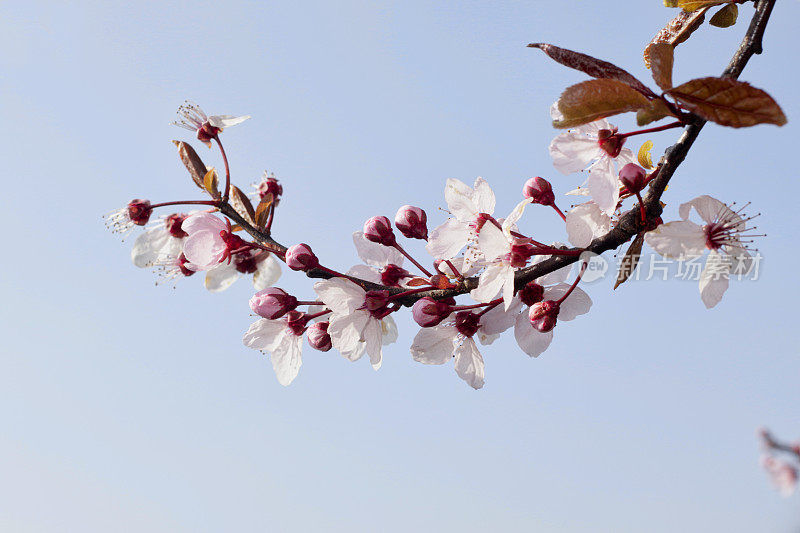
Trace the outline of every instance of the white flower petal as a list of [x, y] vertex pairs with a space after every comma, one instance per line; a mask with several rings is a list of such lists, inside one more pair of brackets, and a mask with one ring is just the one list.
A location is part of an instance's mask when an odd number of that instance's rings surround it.
[[193, 214], [185, 219], [181, 224], [181, 229], [190, 235], [198, 231], [204, 230], [217, 231], [227, 230], [227, 226], [223, 220], [209, 213], [202, 212]]
[[719, 253], [715, 251], [711, 251], [701, 274], [699, 285], [700, 294], [703, 302], [707, 308], [712, 308], [720, 302], [729, 285], [729, 273], [731, 265], [731, 261], [727, 255]]
[[611, 218], [605, 214], [601, 212], [597, 204], [593, 202], [587, 202], [577, 206], [567, 213], [566, 218], [566, 226], [569, 242], [574, 246], [580, 248], [584, 248], [588, 246], [595, 237], [605, 234], [610, 228]]
[[[564, 301], [560, 305], [558, 320], [569, 321], [574, 319], [578, 316], [589, 312], [592, 304], [592, 300], [587, 293], [577, 286]], [[545, 290], [544, 300], [558, 300], [565, 295], [571, 286], [567, 284], [560, 284]]]
[[271, 360], [277, 379], [282, 386], [288, 386], [295, 379], [299, 372], [302, 362], [302, 336], [294, 335], [293, 333], [287, 332], [284, 336], [279, 346], [271, 352]]
[[484, 384], [484, 361], [473, 339], [471, 338], [465, 338], [461, 345], [456, 347], [454, 351], [455, 361], [455, 368], [457, 375], [475, 389], [480, 389]]
[[502, 263], [494, 263], [487, 268], [480, 276], [478, 286], [470, 292], [470, 296], [478, 302], [488, 302], [494, 299], [505, 283], [509, 273], [513, 281], [513, 268]]
[[259, 262], [257, 269], [253, 276], [253, 284], [255, 289], [259, 291], [275, 284], [281, 276], [281, 269], [278, 261], [271, 253], [267, 258]]
[[170, 239], [174, 239], [166, 228], [162, 226], [158, 226], [147, 230], [138, 236], [135, 241], [131, 253], [131, 258], [134, 265], [140, 268], [145, 268], [151, 266], [162, 254], [161, 250], [166, 246]]
[[368, 353], [372, 367], [376, 371], [381, 367], [382, 361], [382, 330], [380, 322], [370, 316], [366, 323], [362, 335], [366, 344], [366, 352]]
[[330, 279], [318, 282], [314, 284], [314, 290], [321, 301], [337, 315], [348, 315], [353, 313], [364, 304], [366, 293], [363, 289], [351, 281], [340, 277], [335, 277]]
[[504, 233], [491, 222], [487, 222], [480, 231], [478, 238], [478, 245], [480, 250], [487, 260], [491, 261], [510, 252], [511, 248], [511, 244]]
[[522, 351], [532, 357], [537, 357], [548, 348], [553, 338], [553, 330], [543, 333], [533, 328], [529, 321], [527, 313], [522, 313], [517, 316], [515, 327], [515, 338]]
[[567, 175], [584, 169], [593, 160], [604, 154], [598, 144], [596, 135], [593, 137], [587, 136], [584, 129], [566, 131], [554, 138], [549, 147], [549, 151], [556, 169], [563, 174]]
[[679, 214], [683, 220], [687, 220], [689, 216], [691, 208], [694, 207], [699, 216], [707, 223], [715, 222], [722, 217], [728, 220], [732, 217], [739, 218], [728, 206], [716, 199], [707, 195], [702, 195], [690, 201], [680, 205], [679, 210]]
[[205, 288], [211, 292], [220, 292], [225, 290], [231, 286], [241, 275], [236, 269], [233, 263], [224, 262], [207, 271], [204, 282]]
[[[365, 340], [363, 334], [368, 322], [371, 318], [368, 312], [364, 311], [356, 311], [348, 315], [335, 315], [330, 318], [328, 332], [330, 334], [333, 347], [343, 354], [347, 358], [353, 361], [362, 355], [364, 350], [357, 346]], [[358, 355], [353, 359], [354, 353]]]
[[477, 177], [474, 183], [474, 194], [472, 198], [473, 202], [479, 213], [484, 213], [491, 214], [494, 212], [496, 200], [493, 192], [489, 185], [482, 177]]
[[188, 261], [197, 266], [199, 270], [206, 270], [218, 265], [227, 248], [217, 232], [210, 230], [201, 230], [194, 233], [185, 239], [183, 252]]
[[271, 351], [279, 345], [287, 331], [286, 327], [287, 325], [284, 320], [276, 320], [260, 319], [252, 323], [242, 339], [245, 346], [258, 350]]
[[250, 115], [241, 116], [223, 115], [217, 115], [208, 117], [208, 121], [211, 126], [222, 129], [236, 125], [241, 123], [250, 118]]
[[514, 296], [511, 304], [507, 310], [502, 306], [497, 306], [485, 313], [481, 318], [480, 323], [481, 327], [480, 332], [490, 335], [496, 335], [505, 331], [513, 325], [516, 319], [516, 315], [520, 313], [523, 305], [517, 296]]
[[404, 259], [403, 255], [399, 251], [394, 248], [389, 247], [367, 240], [362, 231], [353, 232], [353, 241], [360, 259], [366, 264], [377, 268], [381, 268], [391, 263], [398, 266], [402, 266]]
[[382, 334], [382, 344], [385, 346], [394, 343], [398, 339], [399, 334], [397, 326], [395, 322], [391, 316], [387, 316], [380, 321]]
[[588, 168], [588, 172], [587, 187], [592, 198], [602, 212], [610, 216], [616, 211], [617, 206], [619, 199], [620, 183], [618, 177], [613, 161], [609, 156], [602, 157]]
[[457, 333], [456, 329], [451, 325], [441, 325], [431, 328], [423, 328], [418, 332], [413, 341], [410, 349], [414, 360], [425, 364], [434, 365], [440, 365], [450, 360], [453, 356], [454, 349], [453, 342]]
[[461, 222], [467, 223], [473, 220], [475, 216], [479, 211], [473, 200], [474, 190], [456, 178], [449, 178], [446, 182], [444, 194], [450, 213], [454, 216]]
[[473, 233], [467, 225], [455, 219], [448, 219], [446, 222], [435, 228], [430, 232], [426, 250], [436, 259], [440, 259], [444, 260], [454, 258], [469, 241]]
[[690, 221], [675, 221], [660, 225], [656, 229], [645, 234], [645, 242], [658, 253], [667, 258], [696, 257], [702, 254], [706, 247], [706, 238], [702, 227]]
[[374, 268], [361, 264], [359, 265], [355, 265], [348, 270], [345, 274], [349, 276], [361, 279], [367, 281], [380, 284], [381, 282], [381, 276]]

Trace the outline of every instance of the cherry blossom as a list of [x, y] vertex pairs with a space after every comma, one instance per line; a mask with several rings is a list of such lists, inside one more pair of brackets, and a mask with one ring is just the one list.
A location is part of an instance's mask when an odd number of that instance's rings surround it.
[[[708, 249], [709, 254], [700, 277], [699, 287], [701, 298], [707, 308], [711, 308], [719, 303], [728, 287], [731, 271], [748, 270], [751, 259], [747, 246], [752, 228], [746, 225], [752, 218], [746, 218], [723, 203], [707, 195], [703, 195], [679, 206], [679, 214], [682, 220], [665, 223], [645, 235], [646, 243], [663, 257], [681, 259], [699, 257]], [[705, 223], [701, 226], [687, 219], [693, 208]]]
[[459, 180], [451, 178], [447, 180], [445, 188], [445, 197], [449, 211], [454, 218], [450, 218], [444, 223], [434, 229], [430, 233], [426, 249], [435, 259], [445, 260], [454, 258], [465, 246], [470, 245], [465, 256], [476, 256], [474, 245], [480, 230], [486, 220], [485, 215], [490, 215], [494, 212], [495, 204], [495, 196], [488, 184], [483, 178], [479, 177], [475, 181], [473, 187], [468, 186]]
[[150, 201], [142, 199], [134, 199], [125, 207], [112, 212], [105, 216], [105, 225], [113, 233], [120, 234], [123, 238], [136, 226], [145, 226], [148, 222], [152, 213], [153, 209]]
[[497, 330], [499, 326], [493, 324], [501, 316], [491, 316], [465, 311], [459, 311], [437, 326], [433, 327], [423, 328], [416, 335], [411, 346], [411, 353], [415, 361], [431, 365], [441, 365], [454, 358], [454, 368], [458, 376], [476, 390], [484, 386], [484, 360], [473, 338], [477, 335], [481, 344], [487, 345], [492, 343], [499, 335], [487, 333], [485, 329]]
[[332, 344], [344, 357], [352, 361], [359, 360], [366, 351], [374, 369], [378, 370], [382, 363], [382, 346], [394, 342], [398, 335], [396, 326], [385, 304], [376, 306], [372, 305], [371, 295], [353, 282], [344, 278], [336, 277], [315, 283], [314, 289], [319, 298], [332, 312], [328, 329]]
[[245, 250], [233, 255], [230, 262], [223, 262], [207, 271], [204, 283], [205, 288], [211, 292], [220, 292], [227, 289], [236, 281], [246, 274], [252, 274], [253, 287], [258, 291], [262, 290], [276, 283], [281, 275], [281, 271], [278, 260], [271, 254], [265, 251], [251, 250]]
[[521, 217], [526, 206], [532, 202], [529, 198], [518, 204], [512, 212], [503, 222], [500, 229], [493, 223], [487, 223], [481, 228], [478, 238], [478, 248], [488, 262], [488, 265], [480, 277], [478, 287], [470, 291], [470, 296], [478, 302], [488, 302], [494, 299], [498, 292], [502, 291], [505, 309], [509, 309], [514, 293], [514, 270], [525, 266], [535, 250], [528, 240], [522, 239], [512, 236], [512, 228]]
[[636, 160], [632, 150], [622, 147], [623, 140], [615, 136], [616, 128], [603, 118], [560, 134], [551, 141], [549, 149], [555, 168], [564, 175], [584, 170], [588, 170], [588, 177], [584, 186], [604, 214], [612, 215], [616, 210], [619, 199], [620, 187], [618, 176], [619, 169], [628, 163], [634, 163]]
[[239, 124], [250, 118], [249, 114], [244, 116], [220, 115], [207, 116], [203, 110], [196, 104], [187, 100], [178, 110], [178, 120], [172, 124], [197, 133], [197, 138], [203, 142], [209, 147], [211, 146], [210, 140], [222, 132], [224, 128]]
[[352, 236], [357, 254], [364, 264], [352, 266], [346, 273], [347, 275], [386, 286], [401, 286], [404, 279], [408, 279], [413, 277], [409, 272], [402, 268], [404, 257], [397, 249], [373, 242], [367, 239], [362, 231], [356, 231]]
[[280, 384], [288, 386], [296, 377], [302, 364], [302, 340], [306, 322], [304, 314], [292, 310], [283, 318], [278, 320], [260, 319], [251, 325], [242, 340], [245, 346], [270, 353], [272, 364], [277, 378]]
[[187, 218], [182, 225], [183, 230], [188, 234], [184, 247], [184, 254], [191, 263], [190, 269], [198, 270], [209, 270], [226, 260], [230, 261], [232, 253], [246, 246], [246, 242], [232, 233], [230, 224], [209, 213], [197, 213]]
[[140, 268], [146, 268], [154, 266], [158, 261], [170, 258], [176, 258], [182, 253], [184, 238], [188, 235], [182, 228], [182, 224], [187, 215], [179, 214], [174, 214], [159, 219], [138, 236], [134, 242], [131, 252], [131, 259], [134, 265]]

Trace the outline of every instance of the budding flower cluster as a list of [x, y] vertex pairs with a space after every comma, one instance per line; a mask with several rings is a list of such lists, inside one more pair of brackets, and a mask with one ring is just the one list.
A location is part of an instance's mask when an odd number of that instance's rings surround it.
[[313, 323], [306, 331], [308, 341], [311, 347], [319, 351], [326, 352], [332, 348], [332, 343], [330, 335], [328, 332], [329, 322], [325, 321]]
[[551, 300], [539, 302], [531, 306], [529, 310], [529, 319], [533, 328], [543, 333], [549, 332], [556, 326], [558, 314], [560, 310], [560, 306], [558, 302]]

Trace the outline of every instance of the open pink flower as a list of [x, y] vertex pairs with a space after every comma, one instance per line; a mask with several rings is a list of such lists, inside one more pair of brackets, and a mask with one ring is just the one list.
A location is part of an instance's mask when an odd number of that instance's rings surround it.
[[246, 245], [245, 241], [232, 233], [230, 224], [209, 213], [197, 213], [187, 218], [183, 223], [182, 228], [188, 235], [184, 244], [184, 253], [191, 264], [190, 268], [197, 270], [210, 270], [227, 259], [230, 263], [232, 253]]

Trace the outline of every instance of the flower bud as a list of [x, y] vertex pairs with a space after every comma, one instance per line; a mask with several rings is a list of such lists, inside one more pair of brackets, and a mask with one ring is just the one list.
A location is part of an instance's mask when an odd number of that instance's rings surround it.
[[622, 167], [619, 173], [619, 178], [621, 182], [628, 190], [632, 194], [637, 194], [645, 187], [647, 172], [641, 167], [633, 163], [628, 163]]
[[508, 261], [511, 266], [516, 268], [520, 268], [525, 266], [530, 258], [535, 254], [536, 249], [532, 244], [524, 242], [516, 242], [511, 245], [511, 250], [508, 255]]
[[598, 133], [598, 143], [601, 149], [608, 153], [612, 158], [616, 158], [620, 153], [624, 144], [626, 139], [618, 137], [616, 128], [612, 130], [608, 129], [601, 129]]
[[151, 203], [149, 200], [135, 199], [128, 204], [127, 209], [128, 217], [133, 224], [141, 226], [146, 225], [150, 218], [152, 211]]
[[330, 335], [328, 331], [329, 322], [325, 321], [323, 322], [316, 322], [309, 326], [306, 332], [308, 341], [311, 347], [322, 352], [328, 352], [332, 347], [332, 343]]
[[288, 268], [298, 271], [307, 271], [315, 268], [320, 265], [318, 259], [307, 244], [302, 243], [291, 246], [286, 250], [285, 257], [285, 261]]
[[427, 224], [427, 214], [422, 208], [406, 205], [399, 209], [395, 217], [395, 225], [400, 232], [407, 238], [427, 240], [428, 236]]
[[556, 326], [558, 314], [561, 306], [555, 301], [551, 300], [536, 303], [529, 308], [529, 319], [532, 326], [537, 330], [543, 333], [550, 331]]
[[455, 324], [457, 331], [467, 337], [472, 337], [480, 328], [479, 322], [480, 320], [480, 316], [469, 311], [461, 311], [456, 313]]
[[380, 311], [386, 308], [387, 304], [389, 301], [389, 292], [384, 290], [371, 290], [366, 292], [364, 306], [365, 309], [371, 312]]
[[382, 268], [380, 272], [381, 280], [381, 285], [394, 287], [399, 286], [399, 282], [404, 279], [413, 276], [405, 269], [393, 264], [388, 264]]
[[267, 319], [274, 320], [279, 318], [297, 307], [298, 301], [295, 297], [276, 287], [269, 287], [258, 292], [250, 299], [249, 304], [252, 311], [262, 317]]
[[523, 188], [523, 197], [531, 199], [533, 203], [544, 205], [554, 205], [555, 197], [550, 183], [546, 180], [540, 177], [534, 177], [527, 180]]
[[523, 288], [518, 291], [518, 295], [523, 304], [531, 306], [542, 301], [544, 293], [544, 287], [534, 281], [530, 281]]
[[271, 194], [273, 198], [273, 204], [277, 205], [283, 193], [283, 189], [281, 185], [274, 175], [265, 173], [263, 180], [256, 186], [257, 192], [260, 199], [266, 198], [267, 194]]
[[412, 308], [412, 316], [416, 323], [423, 327], [432, 327], [439, 324], [452, 313], [452, 309], [453, 305], [449, 302], [443, 301], [437, 301], [430, 297], [424, 297], [417, 301]]
[[168, 216], [165, 221], [165, 225], [170, 235], [176, 238], [184, 238], [189, 235], [182, 229], [182, 225], [183, 221], [187, 218], [187, 215], [182, 213], [175, 213]]
[[388, 218], [384, 216], [375, 216], [366, 221], [363, 228], [364, 235], [367, 240], [387, 246], [393, 246], [396, 242], [395, 236], [390, 222]]

